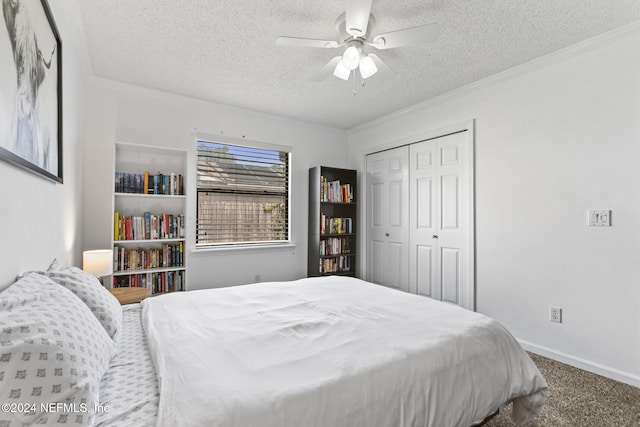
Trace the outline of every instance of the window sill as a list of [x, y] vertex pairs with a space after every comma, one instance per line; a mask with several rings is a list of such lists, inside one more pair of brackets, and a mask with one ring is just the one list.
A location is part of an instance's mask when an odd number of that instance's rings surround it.
[[225, 253], [245, 253], [269, 251], [284, 250], [295, 250], [297, 244], [290, 242], [277, 244], [265, 244], [243, 245], [229, 245], [227, 246], [223, 245], [215, 247], [204, 247], [192, 249], [190, 253], [193, 256], [200, 256]]

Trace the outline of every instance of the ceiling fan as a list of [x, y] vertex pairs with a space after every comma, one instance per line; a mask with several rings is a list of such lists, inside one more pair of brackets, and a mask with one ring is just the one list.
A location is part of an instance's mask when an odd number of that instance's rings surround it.
[[389, 78], [393, 73], [389, 68], [376, 54], [365, 52], [365, 46], [380, 50], [409, 46], [419, 45], [435, 41], [439, 33], [439, 25], [435, 23], [389, 32], [371, 37], [371, 30], [375, 23], [375, 19], [371, 12], [372, 0], [346, 0], [346, 12], [338, 17], [335, 24], [338, 35], [338, 40], [324, 40], [281, 36], [276, 39], [276, 45], [283, 46], [325, 48], [338, 48], [345, 47], [343, 54], [333, 58], [319, 71], [310, 79], [314, 81], [320, 81], [332, 74], [344, 80], [348, 80], [358, 69], [363, 80], [379, 72], [383, 79]]

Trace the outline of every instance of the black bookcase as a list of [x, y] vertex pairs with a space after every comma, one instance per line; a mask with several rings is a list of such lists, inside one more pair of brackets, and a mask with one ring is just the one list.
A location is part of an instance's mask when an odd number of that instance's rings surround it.
[[339, 275], [356, 276], [357, 242], [357, 170], [319, 166], [309, 169], [309, 221], [308, 244], [308, 277], [331, 275]]

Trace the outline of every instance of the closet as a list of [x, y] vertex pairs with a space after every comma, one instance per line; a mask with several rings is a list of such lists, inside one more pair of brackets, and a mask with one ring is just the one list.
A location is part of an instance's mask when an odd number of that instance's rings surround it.
[[367, 279], [373, 282], [458, 305], [473, 310], [474, 306], [473, 160], [472, 133], [468, 130], [464, 130], [367, 155]]

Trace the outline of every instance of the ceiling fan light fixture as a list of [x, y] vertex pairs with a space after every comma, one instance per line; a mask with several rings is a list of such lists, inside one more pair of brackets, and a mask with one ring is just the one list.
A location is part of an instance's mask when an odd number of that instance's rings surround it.
[[366, 79], [374, 75], [378, 71], [375, 63], [371, 57], [365, 54], [362, 54], [359, 62], [360, 72], [363, 79]]
[[343, 60], [342, 60], [337, 63], [337, 64], [334, 70], [333, 75], [337, 77], [346, 81], [349, 79], [351, 72], [352, 71], [343, 64]]
[[343, 65], [350, 70], [354, 70], [358, 67], [360, 60], [360, 53], [357, 47], [352, 45], [345, 50], [342, 61]]

